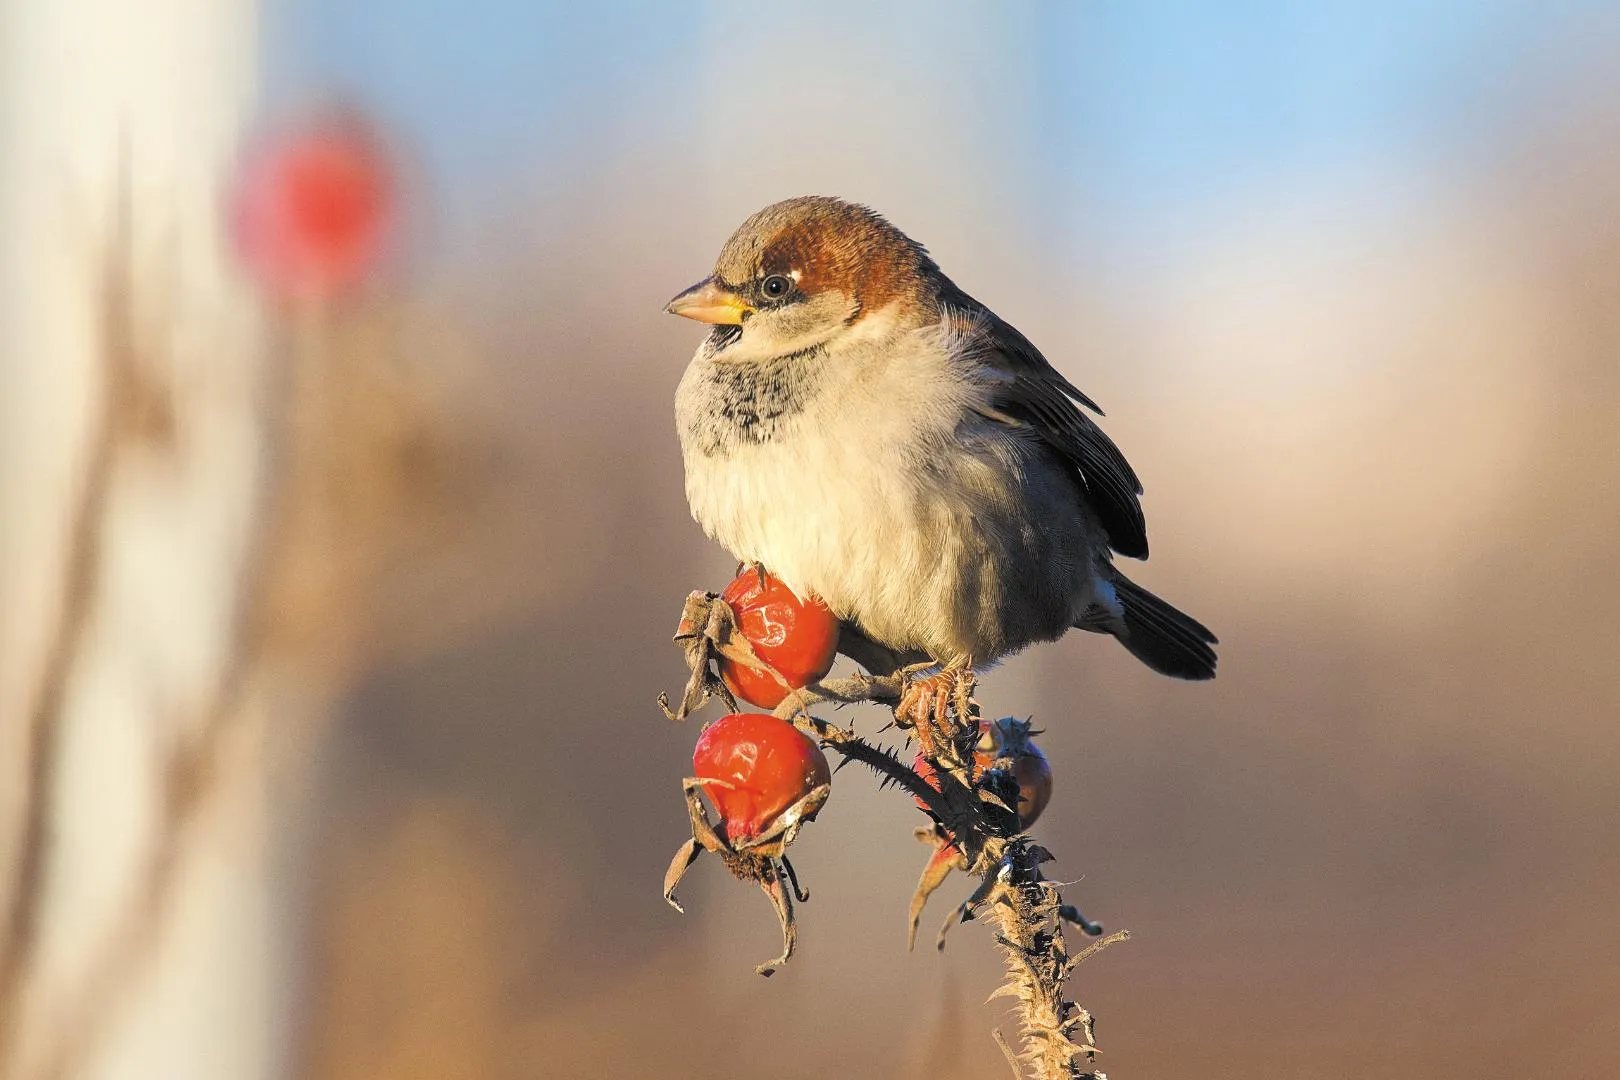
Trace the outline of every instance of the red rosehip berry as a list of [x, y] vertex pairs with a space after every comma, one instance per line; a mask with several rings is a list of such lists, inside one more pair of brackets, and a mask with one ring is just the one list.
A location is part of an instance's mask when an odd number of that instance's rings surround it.
[[1029, 722], [1008, 717], [995, 720], [980, 720], [981, 736], [975, 751], [975, 761], [979, 768], [988, 768], [1000, 756], [1010, 756], [1013, 760], [1013, 775], [1020, 791], [1018, 810], [1021, 828], [1027, 829], [1036, 821], [1048, 804], [1052, 795], [1053, 777], [1047, 758], [1030, 736]]
[[[1013, 776], [1020, 792], [1017, 809], [1021, 828], [1026, 829], [1033, 825], [1050, 801], [1052, 790], [1052, 773], [1045, 755], [1031, 739], [1028, 723], [1010, 718], [998, 720], [980, 719], [980, 738], [974, 752], [974, 779], [1003, 755], [1013, 758]], [[940, 790], [936, 770], [920, 753], [914, 760], [913, 770], [935, 790]], [[914, 797], [919, 807], [926, 810], [926, 804]]]
[[751, 839], [767, 831], [782, 814], [819, 787], [830, 783], [830, 767], [819, 745], [788, 722], [763, 713], [731, 713], [705, 728], [693, 753], [694, 774], [699, 779], [716, 781], [703, 789], [721, 817], [723, 831], [730, 842]]
[[788, 684], [786, 688], [767, 672], [756, 671], [722, 656], [719, 661], [720, 674], [727, 687], [739, 698], [760, 708], [776, 708], [790, 688], [798, 689], [825, 676], [835, 660], [839, 634], [838, 620], [818, 597], [802, 600], [774, 576], [747, 568], [721, 594], [734, 613], [740, 631], [759, 658], [782, 675]]

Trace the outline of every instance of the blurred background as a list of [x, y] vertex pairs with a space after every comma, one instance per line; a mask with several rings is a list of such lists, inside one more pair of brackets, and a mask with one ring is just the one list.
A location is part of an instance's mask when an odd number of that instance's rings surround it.
[[[998, 959], [981, 926], [962, 927], [945, 953], [905, 951], [905, 905], [925, 857], [910, 800], [849, 769], [793, 857], [814, 898], [801, 908], [800, 953], [768, 983], [750, 970], [779, 944], [765, 900], [704, 859], [685, 881], [683, 918], [659, 897], [660, 874], [687, 830], [680, 791], [699, 724], [668, 724], [654, 702], [686, 674], [670, 636], [687, 590], [722, 587], [733, 566], [687, 517], [671, 411], [672, 392], [701, 331], [660, 312], [666, 298], [706, 274], [728, 232], [759, 206], [797, 193], [833, 193], [878, 207], [1109, 411], [1105, 426], [1143, 476], [1154, 558], [1135, 575], [1221, 635], [1221, 678], [1205, 686], [1158, 679], [1105, 640], [1080, 634], [1010, 660], [980, 683], [987, 712], [1035, 716], [1058, 789], [1036, 833], [1082, 911], [1133, 938], [1084, 964], [1070, 989], [1095, 1016], [1110, 1076], [1338, 1077], [1374, 1068], [1427, 1077], [1620, 1074], [1614, 1010], [1620, 1002], [1620, 574], [1620, 213], [1620, 12], [1607, 3], [1036, 4], [618, 5], [268, 0], [237, 33], [240, 131], [340, 103], [367, 123], [394, 162], [393, 242], [360, 296], [325, 313], [313, 345], [272, 305], [252, 340], [317, 354], [344, 407], [291, 395], [298, 475], [350, 516], [299, 526], [295, 578], [269, 607], [268, 677], [309, 722], [262, 724], [252, 911], [271, 1005], [261, 1074], [319, 1078], [732, 1077], [968, 1078], [1005, 1074], [990, 1031]], [[11, 449], [16, 506], [76, 474], [35, 468]], [[970, 886], [960, 877], [934, 898], [923, 937]], [[162, 603], [129, 634], [163, 632]], [[2, 370], [38, 381], [44, 358]]]

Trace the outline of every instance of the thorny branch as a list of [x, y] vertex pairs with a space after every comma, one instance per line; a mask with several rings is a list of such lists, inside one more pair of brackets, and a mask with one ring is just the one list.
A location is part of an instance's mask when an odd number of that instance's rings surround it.
[[[936, 821], [917, 835], [936, 847], [909, 910], [912, 938], [924, 901], [954, 867], [980, 879], [972, 895], [951, 914], [936, 943], [943, 949], [946, 928], [981, 916], [992, 925], [1006, 964], [1006, 979], [992, 996], [1012, 999], [1019, 1019], [1020, 1050], [1015, 1053], [999, 1030], [993, 1033], [1017, 1076], [1043, 1080], [1106, 1080], [1105, 1074], [1088, 1069], [1096, 1054], [1093, 1015], [1064, 995], [1065, 984], [1080, 962], [1129, 935], [1121, 930], [1071, 955], [1064, 937], [1065, 923], [1097, 936], [1103, 929], [1063, 902], [1058, 884], [1045, 878], [1039, 867], [1053, 856], [1020, 831], [1011, 759], [999, 758], [987, 768], [975, 768], [973, 750], [980, 733], [971, 673], [945, 671], [926, 679], [865, 638], [846, 632], [839, 649], [868, 668], [868, 673], [819, 682], [789, 693], [774, 711], [849, 761], [861, 762], [880, 776], [882, 786], [896, 786], [915, 797]], [[699, 591], [688, 597], [676, 640], [685, 650], [691, 676], [678, 709], [659, 699], [667, 716], [678, 721], [716, 695], [736, 706], [710, 664], [720, 654], [753, 666], [759, 664], [723, 601]], [[894, 724], [916, 740], [938, 787], [901, 761], [896, 752], [872, 744], [849, 729], [810, 714], [812, 705], [878, 703], [894, 710]], [[784, 955], [759, 970], [767, 975], [792, 954], [792, 905], [783, 892], [776, 859], [740, 866], [721, 852], [736, 876], [758, 882], [771, 898], [784, 930]], [[702, 838], [708, 822], [694, 788], [687, 787], [695, 839], [678, 854], [666, 880], [666, 898], [672, 900], [673, 883], [701, 848], [713, 850]], [[922, 686], [943, 679], [944, 687]]]

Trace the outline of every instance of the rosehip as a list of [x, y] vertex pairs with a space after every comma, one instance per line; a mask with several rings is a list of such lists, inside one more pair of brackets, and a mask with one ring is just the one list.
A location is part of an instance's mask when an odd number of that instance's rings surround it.
[[392, 221], [394, 206], [394, 173], [378, 137], [356, 116], [344, 113], [315, 119], [269, 134], [249, 146], [243, 156], [231, 199], [231, 222], [238, 254], [261, 285], [279, 296], [328, 297], [357, 285], [380, 256]]
[[761, 708], [776, 708], [790, 688], [798, 689], [825, 676], [835, 660], [839, 634], [839, 623], [819, 597], [802, 600], [778, 579], [755, 569], [745, 569], [721, 594], [736, 616], [738, 629], [760, 659], [780, 673], [789, 686], [785, 687], [767, 672], [753, 670], [724, 656], [719, 659], [720, 674], [727, 687], [739, 698]]
[[736, 713], [720, 718], [704, 730], [694, 749], [693, 765], [696, 778], [719, 781], [703, 788], [722, 819], [722, 827], [728, 841], [748, 840], [762, 835], [782, 814], [820, 786], [831, 783], [828, 761], [818, 744], [788, 722], [763, 713]]
[[[997, 758], [1005, 754], [1013, 759], [1013, 776], [1020, 792], [1017, 809], [1021, 828], [1028, 829], [1038, 818], [1050, 801], [1052, 790], [1052, 773], [1044, 754], [1029, 736], [1029, 723], [1011, 718], [997, 720], [980, 719], [980, 738], [974, 752], [974, 776], [993, 765]], [[913, 770], [932, 787], [939, 789], [936, 770], [920, 753], [913, 762]], [[914, 798], [919, 807], [926, 809], [922, 801]]]
[[981, 736], [975, 751], [975, 762], [981, 768], [988, 768], [1000, 755], [1013, 758], [1013, 776], [1020, 789], [1018, 808], [1021, 827], [1027, 829], [1035, 822], [1050, 801], [1052, 790], [1052, 773], [1046, 757], [1030, 737], [1030, 723], [1009, 717], [996, 720], [980, 720]]

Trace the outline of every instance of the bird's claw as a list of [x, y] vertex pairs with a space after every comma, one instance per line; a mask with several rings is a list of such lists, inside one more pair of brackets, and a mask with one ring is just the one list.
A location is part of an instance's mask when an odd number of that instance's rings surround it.
[[941, 754], [949, 743], [954, 742], [962, 731], [972, 729], [976, 733], [977, 710], [972, 698], [976, 678], [969, 666], [952, 664], [944, 667], [931, 676], [912, 678], [912, 670], [907, 668], [905, 686], [895, 710], [896, 722], [912, 729], [924, 755], [932, 759]]

